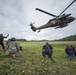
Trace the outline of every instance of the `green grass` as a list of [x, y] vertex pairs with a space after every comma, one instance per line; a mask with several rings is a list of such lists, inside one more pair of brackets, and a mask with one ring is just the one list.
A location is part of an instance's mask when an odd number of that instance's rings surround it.
[[44, 42], [20, 42], [20, 45], [23, 46], [23, 51], [20, 51], [20, 57], [14, 59], [14, 58], [7, 56], [6, 56], [1, 47], [0, 45], [0, 75], [76, 75], [76, 60], [70, 60], [66, 58], [66, 55], [64, 50], [66, 46], [66, 44], [71, 44], [75, 47], [76, 47], [76, 43], [75, 43], [76, 41], [72, 42], [74, 41], [68, 42], [70, 41], [66, 42], [62, 41], [64, 42], [50, 42], [48, 43], [52, 44], [53, 48], [54, 48], [53, 55], [53, 59], [54, 59], [56, 63], [53, 63], [50, 59], [46, 58], [43, 58], [41, 53], [42, 51], [42, 46], [46, 43]]

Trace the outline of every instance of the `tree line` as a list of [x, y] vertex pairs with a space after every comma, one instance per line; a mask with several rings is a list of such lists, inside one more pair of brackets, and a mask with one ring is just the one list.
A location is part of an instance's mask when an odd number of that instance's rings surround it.
[[76, 41], [76, 34], [74, 35], [73, 35], [60, 39], [58, 40], [61, 41]]

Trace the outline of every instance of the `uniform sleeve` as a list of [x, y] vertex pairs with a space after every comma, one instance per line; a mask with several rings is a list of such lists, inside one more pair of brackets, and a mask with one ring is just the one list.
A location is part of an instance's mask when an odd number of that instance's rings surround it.
[[69, 50], [68, 52], [68, 48], [65, 48], [66, 55], [67, 53], [68, 55]]
[[17, 41], [16, 43], [17, 48], [18, 52], [20, 49], [20, 45]]
[[49, 45], [51, 50], [52, 49], [53, 49], [52, 45]]
[[50, 48], [53, 53], [53, 48], [51, 44], [50, 47]]
[[43, 47], [43, 51], [45, 48], [45, 44]]

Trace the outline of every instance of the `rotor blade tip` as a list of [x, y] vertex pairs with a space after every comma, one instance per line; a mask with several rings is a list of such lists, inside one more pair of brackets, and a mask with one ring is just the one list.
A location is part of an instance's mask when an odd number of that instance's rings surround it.
[[39, 8], [34, 9], [37, 10]]

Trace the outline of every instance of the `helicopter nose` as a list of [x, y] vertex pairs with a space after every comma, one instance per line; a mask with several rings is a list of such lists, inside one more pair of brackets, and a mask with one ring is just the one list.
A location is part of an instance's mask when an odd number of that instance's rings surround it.
[[75, 20], [75, 17], [72, 17], [72, 20]]

